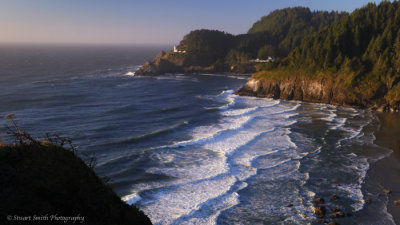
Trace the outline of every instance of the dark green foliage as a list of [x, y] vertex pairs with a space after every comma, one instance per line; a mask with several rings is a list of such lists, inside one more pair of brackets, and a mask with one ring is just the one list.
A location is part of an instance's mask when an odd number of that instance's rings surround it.
[[275, 54], [270, 56], [285, 57], [293, 49], [298, 46], [299, 46], [304, 37], [329, 25], [347, 15], [347, 13], [339, 12], [314, 11], [313, 13], [310, 9], [302, 7], [295, 7], [293, 8], [287, 8], [280, 10], [276, 10], [255, 23], [248, 33], [249, 35], [258, 36], [257, 38], [252, 37], [253, 40], [258, 39], [256, 49], [258, 50], [264, 46], [267, 45], [276, 47]]
[[6, 220], [6, 215], [18, 215], [23, 216], [44, 215], [75, 216], [79, 215], [85, 218], [84, 224], [151, 224], [150, 220], [138, 209], [123, 202], [112, 190], [99, 179], [93, 171], [87, 167], [83, 161], [72, 152], [61, 147], [50, 144], [32, 143], [28, 145], [19, 145], [14, 147], [6, 146], [0, 146], [0, 224], [65, 224], [61, 222], [50, 221], [46, 222], [10, 222]]
[[343, 18], [338, 22], [306, 38], [298, 48], [293, 51], [285, 61], [284, 67], [308, 69], [311, 71], [329, 71], [335, 73], [351, 73], [355, 74], [351, 79], [350, 83], [359, 97], [373, 99], [382, 98], [388, 90], [395, 88], [386, 97], [388, 101], [400, 101], [399, 96], [395, 93], [399, 93], [397, 84], [400, 80], [400, 5], [398, 1], [391, 2], [385, 1], [378, 5], [371, 3], [360, 9], [355, 10], [350, 16]]
[[294, 48], [298, 46], [304, 37], [332, 23], [347, 14], [344, 13], [332, 12], [311, 12], [308, 8], [296, 7], [277, 10], [255, 23], [248, 33], [235, 36], [224, 32], [213, 30], [196, 30], [191, 32], [185, 36], [178, 46], [178, 50], [187, 52], [184, 54], [170, 54], [169, 57], [172, 61], [183, 61], [182, 65], [189, 66], [208, 66], [212, 65], [218, 60], [229, 65], [234, 65], [247, 62], [248, 59], [265, 58], [269, 56], [280, 57], [285, 57]]
[[278, 55], [279, 50], [277, 49], [279, 48], [273, 45], [265, 45], [265, 46], [258, 50], [257, 58], [262, 59], [266, 59], [270, 56], [274, 56]]
[[257, 57], [257, 52], [258, 54], [259, 49], [266, 45], [270, 45], [273, 43], [277, 43], [278, 41], [272, 38], [275, 38], [272, 36], [267, 32], [262, 32], [253, 34], [252, 33], [240, 35], [236, 36], [236, 44], [234, 48], [236, 50], [245, 53], [251, 57], [253, 59]]
[[223, 59], [232, 47], [234, 42], [234, 36], [230, 34], [224, 32], [213, 30], [207, 30], [204, 29], [200, 30], [196, 30], [191, 32], [185, 36], [178, 47], [179, 50], [186, 50], [186, 59], [185, 64], [189, 65], [202, 66], [206, 66], [210, 65], [214, 63], [219, 59]]
[[234, 49], [230, 51], [226, 57], [226, 62], [231, 65], [234, 65], [239, 63], [243, 63], [247, 62], [250, 58], [250, 57], [247, 53], [243, 52]]
[[[273, 11], [268, 15], [263, 17], [258, 21], [250, 28], [248, 33], [257, 33], [266, 31], [271, 33], [271, 35], [278, 36], [297, 32], [302, 29], [309, 27], [311, 25], [313, 29], [319, 29], [323, 27], [327, 26], [336, 21], [346, 13], [331, 12], [321, 11], [316, 11], [312, 12], [309, 8], [301, 7], [294, 7], [292, 8], [287, 8]], [[280, 38], [284, 38], [283, 36]]]

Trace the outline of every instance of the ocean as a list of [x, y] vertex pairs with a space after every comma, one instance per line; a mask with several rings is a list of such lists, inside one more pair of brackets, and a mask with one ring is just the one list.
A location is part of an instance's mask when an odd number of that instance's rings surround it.
[[[149, 216], [154, 224], [316, 224], [313, 200], [318, 197], [324, 198], [328, 213], [332, 213], [333, 208], [341, 209], [348, 216], [335, 220], [342, 224], [394, 224], [392, 217], [386, 210], [387, 197], [375, 195], [384, 188], [377, 183], [367, 182], [369, 165], [391, 154], [391, 150], [375, 145], [374, 132], [379, 128], [379, 121], [371, 111], [319, 104], [238, 96], [234, 94], [250, 77], [245, 75], [213, 74], [170, 74], [153, 77], [138, 77], [133, 75], [136, 69], [162, 49], [169, 50], [164, 46], [0, 46], [0, 116], [14, 113], [17, 124], [34, 137], [43, 137], [46, 133], [55, 134], [72, 139], [79, 156], [85, 159], [96, 157], [95, 171], [100, 177], [105, 178], [120, 197], [129, 204], [135, 204]], [[10, 126], [10, 122], [2, 118], [0, 132], [2, 140], [10, 142], [6, 126]], [[364, 199], [373, 199], [373, 204], [365, 204]], [[339, 196], [338, 200], [330, 201], [332, 194]]]

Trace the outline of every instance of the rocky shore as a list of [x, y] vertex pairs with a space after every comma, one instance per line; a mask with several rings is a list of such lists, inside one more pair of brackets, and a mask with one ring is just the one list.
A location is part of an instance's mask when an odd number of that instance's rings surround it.
[[236, 94], [244, 96], [250, 96], [289, 100], [296, 100], [308, 102], [323, 103], [348, 107], [370, 108], [377, 111], [385, 111], [398, 112], [400, 108], [399, 103], [394, 103], [387, 101], [384, 97], [364, 98], [361, 96], [356, 96], [352, 95], [351, 87], [344, 85], [342, 81], [328, 76], [324, 76], [321, 78], [305, 78], [294, 76], [269, 79], [261, 78], [254, 78], [254, 75]]

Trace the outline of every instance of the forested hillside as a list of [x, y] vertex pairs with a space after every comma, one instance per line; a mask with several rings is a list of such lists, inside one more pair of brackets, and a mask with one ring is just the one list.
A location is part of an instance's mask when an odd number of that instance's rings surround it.
[[362, 105], [369, 105], [378, 102], [382, 104], [384, 100], [390, 105], [398, 105], [400, 100], [400, 4], [396, 1], [392, 3], [385, 1], [378, 5], [371, 3], [364, 7], [355, 11], [349, 16], [342, 19], [338, 22], [306, 38], [298, 48], [291, 52], [289, 56], [274, 66], [266, 66], [262, 72], [258, 73], [256, 77], [266, 77], [292, 75], [311, 77], [322, 76], [335, 79], [348, 89], [346, 93], [352, 101], [358, 102]]
[[[286, 57], [291, 50], [300, 45], [304, 37], [329, 25], [348, 14], [346, 13], [320, 11], [310, 11], [310, 9], [302, 7], [295, 7], [276, 10], [264, 17], [254, 24], [247, 34], [234, 36], [223, 32], [208, 30], [199, 30], [193, 31], [186, 35], [180, 43], [178, 48], [187, 51], [191, 57], [210, 58], [215, 61], [219, 60], [231, 65], [237, 63], [245, 62], [256, 58], [265, 59], [269, 56], [278, 57]], [[187, 62], [193, 62], [192, 59]]]
[[300, 44], [304, 37], [329, 25], [338, 20], [344, 16], [348, 15], [347, 13], [334, 11], [330, 12], [324, 11], [311, 11], [309, 8], [299, 7], [289, 8], [281, 10], [275, 10], [267, 16], [263, 17], [252, 26], [247, 35], [243, 35], [243, 40], [241, 40], [238, 48], [246, 52], [249, 48], [247, 47], [250, 43], [253, 36], [260, 36], [264, 40], [257, 43], [256, 51], [251, 53], [254, 57], [256, 52], [260, 58], [266, 55], [281, 57], [285, 57], [291, 50], [300, 45]]
[[[178, 52], [171, 51], [159, 54], [152, 62], [148, 62], [135, 73], [138, 75], [151, 75], [175, 72], [196, 72], [200, 71], [217, 72], [227, 71], [240, 72], [255, 72], [255, 64], [248, 61], [255, 58], [264, 59], [270, 57], [279, 58], [286, 57], [290, 51], [299, 45], [304, 37], [329, 25], [347, 15], [346, 13], [320, 11], [312, 12], [310, 9], [302, 7], [296, 7], [277, 10], [264, 17], [254, 24], [247, 34], [236, 35], [236, 36], [223, 32], [215, 30], [195, 30], [186, 35], [177, 47]], [[231, 68], [242, 68], [234, 70]]]

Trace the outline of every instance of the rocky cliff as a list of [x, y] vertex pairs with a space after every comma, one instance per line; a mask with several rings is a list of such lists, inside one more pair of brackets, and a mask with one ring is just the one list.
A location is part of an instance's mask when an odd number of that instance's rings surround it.
[[245, 63], [233, 66], [227, 65], [223, 63], [217, 62], [210, 65], [199, 60], [193, 60], [190, 54], [186, 55], [182, 53], [176, 53], [170, 52], [166, 53], [162, 50], [152, 61], [148, 61], [135, 72], [135, 75], [142, 76], [149, 76], [160, 75], [168, 73], [195, 73], [199, 72], [216, 73], [226, 72], [241, 73], [251, 73], [255, 72], [256, 63]]
[[183, 69], [179, 62], [174, 63], [169, 60], [168, 59], [165, 52], [161, 51], [154, 59], [153, 61], [148, 61], [135, 72], [135, 75], [145, 76], [158, 75], [166, 73], [181, 72], [183, 71]]
[[380, 111], [398, 111], [400, 107], [399, 103], [393, 103], [388, 101], [383, 97], [376, 96], [373, 98], [367, 98], [361, 95], [354, 96], [351, 86], [345, 85], [343, 80], [328, 76], [321, 78], [309, 78], [294, 76], [277, 78], [269, 79], [252, 77], [236, 94], [247, 96], [263, 97], [270, 98], [288, 100], [297, 100], [309, 102], [322, 103], [344, 106], [352, 106], [364, 108], [369, 108]]

